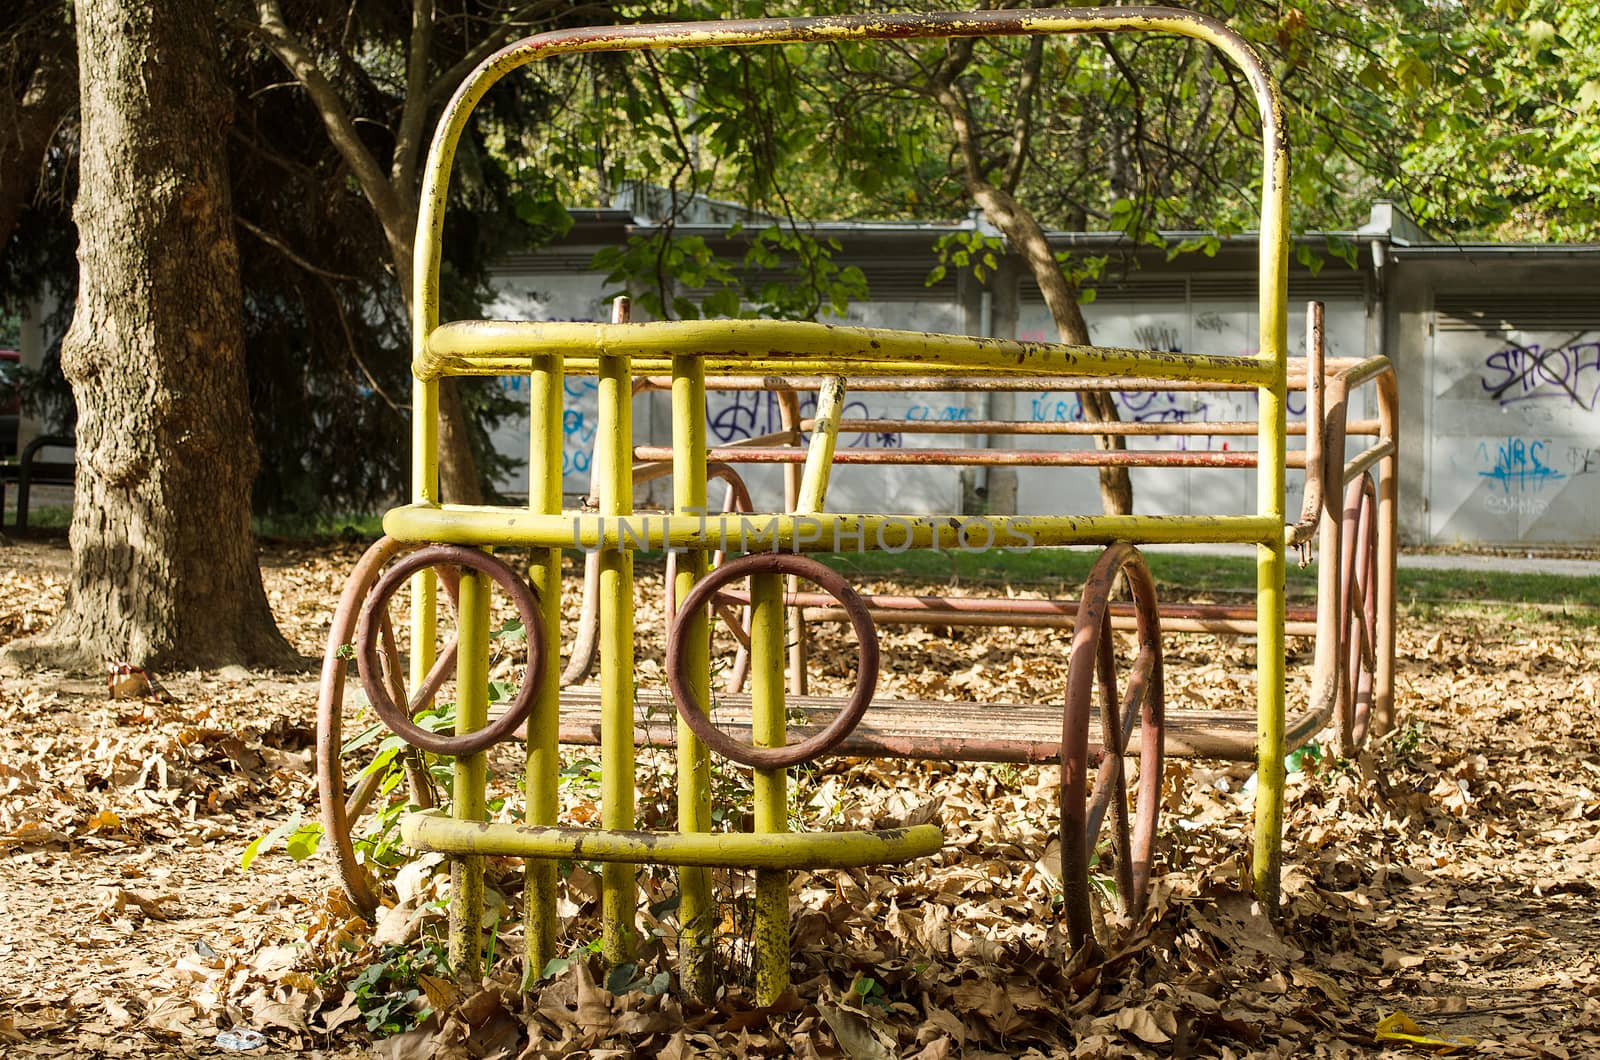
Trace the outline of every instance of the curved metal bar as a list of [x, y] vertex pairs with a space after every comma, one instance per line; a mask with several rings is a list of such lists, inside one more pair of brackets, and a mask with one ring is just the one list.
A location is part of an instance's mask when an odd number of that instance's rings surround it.
[[[726, 463], [714, 462], [706, 464], [707, 480], [720, 479], [728, 485], [722, 509], [723, 513], [750, 513], [754, 511], [754, 505], [746, 483], [735, 468]], [[675, 619], [677, 612], [676, 588], [677, 552], [669, 551], [667, 555], [664, 588], [666, 614], [669, 622]], [[719, 548], [713, 554], [713, 567], [721, 564], [726, 558], [726, 548]]]
[[331, 621], [321, 672], [318, 703], [316, 746], [319, 804], [324, 833], [332, 845], [337, 873], [343, 890], [357, 908], [370, 916], [380, 904], [369, 877], [357, 862], [349, 822], [362, 811], [370, 799], [374, 784], [361, 784], [347, 797], [341, 761], [342, 737], [342, 705], [347, 666], [345, 653], [354, 636], [357, 612], [382, 567], [397, 554], [414, 547], [384, 536], [367, 549], [350, 574]]
[[[1089, 872], [1092, 849], [1108, 805], [1117, 815], [1118, 870], [1122, 896], [1130, 915], [1141, 916], [1147, 899], [1164, 764], [1165, 712], [1159, 612], [1153, 579], [1138, 549], [1122, 542], [1105, 549], [1086, 582], [1070, 652], [1062, 744], [1061, 805], [1062, 871], [1070, 944], [1075, 951], [1093, 942]], [[1118, 701], [1109, 614], [1109, 596], [1119, 574], [1126, 575], [1137, 609], [1139, 650], [1132, 666], [1125, 699]], [[1131, 829], [1126, 816], [1126, 780], [1121, 762], [1138, 712], [1141, 750], [1138, 806]], [[1096, 682], [1101, 689], [1102, 753], [1093, 798], [1087, 798], [1087, 772], [1090, 764], [1089, 731]]]
[[[532, 708], [544, 663], [539, 647], [542, 643], [542, 615], [533, 594], [524, 581], [505, 564], [484, 551], [457, 546], [439, 545], [420, 548], [388, 570], [372, 587], [361, 606], [356, 627], [355, 651], [362, 682], [372, 707], [388, 727], [410, 745], [442, 755], [467, 756], [483, 750], [513, 734]], [[385, 686], [379, 654], [379, 623], [388, 601], [408, 577], [427, 568], [448, 566], [470, 569], [493, 579], [512, 600], [525, 627], [530, 659], [518, 690], [508, 704], [506, 712], [484, 728], [448, 737], [422, 728], [411, 721], [411, 713], [432, 699], [454, 666], [456, 654], [454, 642], [438, 658], [404, 710]]]
[[[1305, 473], [1301, 517], [1292, 525], [1287, 542], [1290, 546], [1306, 546], [1318, 527], [1323, 504], [1326, 470], [1323, 452], [1325, 429], [1326, 365], [1324, 311], [1324, 303], [1313, 301], [1307, 305], [1307, 341], [1305, 387], [1306, 405], [1305, 441], [1303, 454]], [[1302, 552], [1301, 566], [1308, 562], [1308, 554]]]
[[[747, 678], [750, 664], [750, 644], [749, 631], [751, 615], [747, 606], [736, 619], [717, 601], [713, 601], [713, 607], [733, 631], [738, 644], [735, 659], [727, 676], [726, 687], [729, 692], [739, 692]], [[733, 466], [722, 462], [711, 462], [706, 465], [706, 478], [726, 481], [727, 487], [722, 512], [752, 513], [754, 506], [747, 485]], [[677, 552], [669, 551], [667, 556], [664, 588], [666, 613], [669, 623], [675, 619], [677, 612], [676, 586]], [[726, 561], [726, 548], [718, 548], [713, 554], [712, 568]]]
[[564, 687], [580, 683], [589, 676], [598, 657], [599, 639], [599, 612], [598, 587], [600, 568], [600, 557], [598, 549], [586, 553], [581, 607], [576, 637], [570, 657], [561, 675], [560, 684]]
[[1376, 660], [1375, 650], [1377, 617], [1376, 573], [1378, 557], [1376, 488], [1370, 476], [1363, 475], [1350, 483], [1346, 494], [1343, 517], [1343, 539], [1340, 566], [1340, 658], [1343, 665], [1340, 676], [1339, 699], [1339, 740], [1341, 756], [1351, 757], [1363, 744], [1369, 727]]
[[[665, 666], [670, 688], [680, 716], [709, 749], [730, 760], [761, 769], [774, 769], [798, 764], [830, 751], [853, 730], [869, 706], [877, 684], [880, 660], [876, 631], [864, 603], [841, 575], [816, 561], [803, 556], [781, 553], [756, 553], [728, 561], [699, 581], [685, 598], [669, 632]], [[683, 630], [686, 618], [709, 603], [723, 584], [754, 574], [796, 575], [824, 588], [849, 612], [858, 641], [858, 671], [855, 687], [844, 707], [821, 732], [801, 742], [780, 747], [756, 747], [736, 741], [715, 726], [691, 689], [686, 668]]]
[[[419, 212], [413, 274], [413, 346], [420, 386], [433, 396], [425, 368], [428, 336], [438, 325], [441, 240], [450, 173], [460, 137], [477, 104], [495, 83], [517, 68], [542, 59], [576, 53], [792, 43], [1120, 32], [1157, 32], [1189, 37], [1209, 44], [1237, 64], [1251, 88], [1262, 124], [1263, 178], [1260, 220], [1261, 359], [1278, 367], [1272, 389], [1281, 401], [1286, 343], [1283, 309], [1287, 277], [1287, 142], [1278, 92], [1263, 61], [1242, 37], [1215, 19], [1176, 8], [1137, 7], [834, 16], [766, 19], [733, 19], [710, 23], [664, 23], [606, 27], [577, 27], [552, 31], [509, 44], [483, 61], [457, 88], [438, 123], [427, 160]], [[436, 466], [436, 437], [428, 430], [431, 459], [420, 459], [418, 467]], [[420, 490], [431, 501], [436, 487], [423, 482]], [[597, 326], [597, 346], [604, 347], [605, 326]]]

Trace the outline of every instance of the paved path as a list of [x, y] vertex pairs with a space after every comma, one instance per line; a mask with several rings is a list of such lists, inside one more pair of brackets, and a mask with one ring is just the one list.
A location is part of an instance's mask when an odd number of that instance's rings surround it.
[[[1574, 577], [1600, 577], [1600, 552], [1589, 558], [1552, 557], [1535, 554], [1513, 555], [1476, 553], [1409, 552], [1402, 550], [1398, 560], [1401, 568], [1440, 570], [1457, 570], [1508, 573], [1547, 574]], [[1253, 545], [1190, 545], [1145, 545], [1145, 552], [1184, 552], [1219, 555], [1248, 556], [1253, 554]]]

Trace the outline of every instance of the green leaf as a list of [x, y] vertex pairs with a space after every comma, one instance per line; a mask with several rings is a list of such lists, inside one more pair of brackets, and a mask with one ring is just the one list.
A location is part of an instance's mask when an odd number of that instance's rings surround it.
[[308, 822], [289, 835], [285, 843], [286, 851], [294, 861], [304, 861], [315, 853], [325, 832], [320, 822]]
[[246, 848], [241, 856], [240, 867], [242, 871], [247, 871], [259, 855], [272, 849], [286, 837], [300, 828], [302, 819], [300, 814], [297, 810], [289, 819], [271, 830], [265, 835], [251, 842]]

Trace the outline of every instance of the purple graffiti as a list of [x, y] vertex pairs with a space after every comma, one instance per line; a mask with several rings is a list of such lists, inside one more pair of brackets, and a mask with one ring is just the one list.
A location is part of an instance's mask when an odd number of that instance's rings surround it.
[[1571, 403], [1587, 411], [1595, 411], [1600, 405], [1600, 342], [1586, 342], [1546, 350], [1539, 345], [1515, 346], [1494, 352], [1485, 359], [1480, 383], [1483, 391], [1503, 407], [1524, 401], [1549, 400]]
[[[708, 429], [713, 441], [723, 444], [783, 431], [781, 408], [776, 396], [770, 392], [733, 391], [727, 395], [727, 404], [708, 412]], [[903, 444], [900, 434], [862, 432], [840, 440], [846, 448], [897, 448]], [[842, 417], [846, 419], [884, 418], [873, 416], [867, 404], [853, 399], [844, 405]], [[816, 394], [801, 394], [799, 398], [801, 417], [815, 416]]]

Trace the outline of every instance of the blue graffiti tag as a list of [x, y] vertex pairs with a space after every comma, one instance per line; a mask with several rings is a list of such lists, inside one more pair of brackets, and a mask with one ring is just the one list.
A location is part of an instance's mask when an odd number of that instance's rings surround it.
[[[1544, 463], [1544, 455], [1549, 448], [1546, 440], [1533, 440], [1517, 437], [1507, 437], [1504, 443], [1499, 445], [1493, 457], [1493, 463], [1489, 470], [1478, 471], [1479, 475], [1499, 484], [1503, 492], [1510, 493], [1514, 485], [1518, 491], [1539, 490], [1547, 483], [1565, 479], [1565, 474]], [[1479, 460], [1487, 465], [1491, 459], [1487, 442], [1480, 442], [1477, 449]]]

